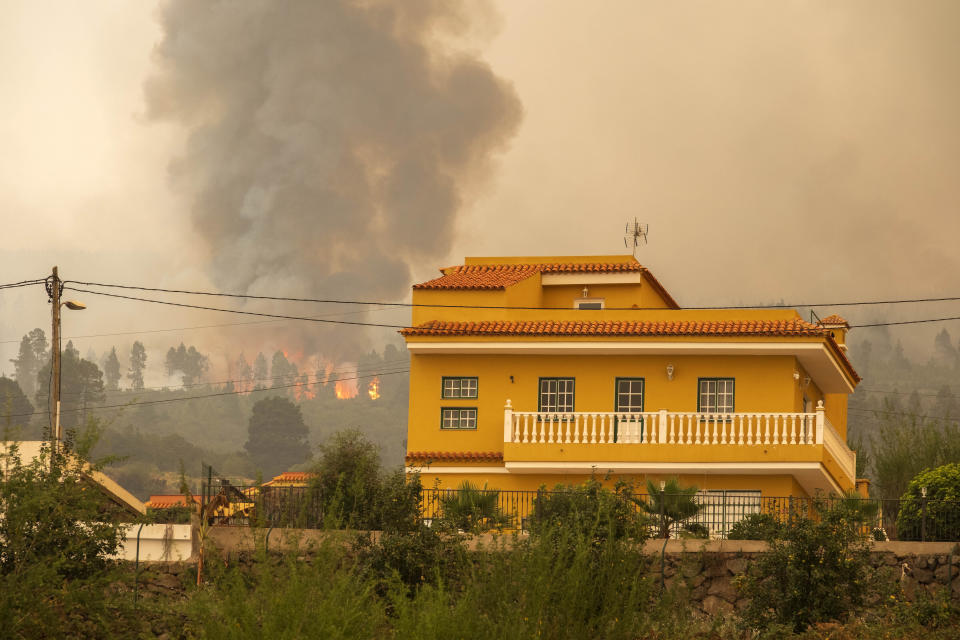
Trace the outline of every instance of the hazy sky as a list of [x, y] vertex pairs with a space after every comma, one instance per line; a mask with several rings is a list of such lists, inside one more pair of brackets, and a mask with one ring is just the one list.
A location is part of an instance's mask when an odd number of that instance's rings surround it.
[[[376, 237], [377, 251], [389, 255], [393, 236], [415, 280], [431, 278], [437, 268], [471, 255], [622, 253], [623, 225], [634, 217], [650, 225], [650, 242], [638, 254], [683, 305], [960, 296], [960, 211], [960, 4], [954, 1], [640, 2], [551, 0], [542, 2], [467, 3], [463, 12], [449, 16], [433, 2], [410, 4], [449, 19], [431, 40], [430, 23], [411, 10], [418, 44], [484, 61], [523, 110], [514, 123], [499, 128], [481, 169], [462, 170], [451, 230], [430, 246], [430, 260], [414, 257], [396, 230]], [[158, 6], [119, 0], [84, 3], [6, 0], [0, 28], [0, 209], [5, 237], [0, 254], [0, 282], [40, 276], [59, 263], [64, 277], [161, 286], [216, 287], [216, 258], [231, 246], [211, 247], [195, 226], [196, 193], [170, 178], [169, 166], [189, 149], [187, 117], [159, 119], [148, 111], [145, 83], [158, 72], [164, 18]], [[66, 336], [191, 326], [244, 319], [88, 298], [89, 310], [65, 317]], [[46, 326], [49, 309], [39, 289], [0, 292], [0, 370], [7, 371], [19, 337], [34, 326]], [[960, 304], [898, 310], [902, 317], [960, 316]], [[385, 220], [383, 226], [433, 237], [438, 229], [418, 218], [414, 224]], [[81, 351], [133, 340], [128, 336], [78, 341]], [[185, 336], [199, 344], [230, 332], [206, 329]], [[180, 334], [147, 334], [160, 350]], [[845, 311], [854, 322], [889, 310]], [[319, 79], [315, 95], [338, 91]], [[375, 319], [403, 322], [403, 315], [378, 313]], [[334, 312], [287, 306], [285, 312]], [[343, 291], [344, 297], [365, 298], [365, 291]], [[371, 238], [358, 232], [357, 247]]]

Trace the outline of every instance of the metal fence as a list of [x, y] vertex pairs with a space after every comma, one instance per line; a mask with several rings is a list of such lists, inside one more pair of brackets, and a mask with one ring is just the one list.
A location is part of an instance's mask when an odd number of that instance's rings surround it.
[[[817, 502], [829, 508], [844, 500], [848, 509], [864, 514], [864, 533], [877, 539], [931, 541], [960, 541], [960, 502], [922, 498], [893, 500], [762, 496], [759, 491], [702, 491], [693, 495], [655, 494], [634, 494], [631, 499], [619, 498], [630, 513], [644, 514], [654, 530], [666, 518], [672, 537], [705, 536], [721, 539], [739, 535], [748, 517], [755, 521], [760, 513], [769, 517], [760, 519], [786, 526], [798, 518], [818, 518]], [[211, 524], [241, 526], [327, 528], [338, 524], [327, 520], [324, 497], [318, 487], [296, 486], [243, 485], [212, 477], [203, 483], [202, 495], [206, 516]], [[426, 488], [421, 492], [420, 517], [425, 524], [431, 525], [448, 515], [456, 505], [484, 496], [496, 507], [501, 529], [527, 531], [551, 502], [570, 499], [589, 500], [574, 488], [568, 491], [538, 490], [539, 491], [471, 489], [469, 497], [462, 489]], [[377, 529], [376, 505], [357, 505], [356, 520]], [[693, 514], [687, 517], [671, 517], [672, 507], [685, 501], [694, 502]]]

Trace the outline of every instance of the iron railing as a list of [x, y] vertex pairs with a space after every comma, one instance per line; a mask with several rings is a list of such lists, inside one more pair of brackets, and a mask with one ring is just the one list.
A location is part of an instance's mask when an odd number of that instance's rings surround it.
[[[672, 522], [669, 527], [672, 536], [706, 535], [712, 538], [727, 538], [744, 519], [754, 514], [768, 514], [767, 521], [788, 527], [794, 519], [817, 516], [817, 503], [829, 507], [843, 500], [852, 512], [861, 513], [864, 533], [878, 539], [930, 541], [960, 541], [960, 502], [922, 498], [891, 500], [845, 498], [812, 498], [763, 496], [757, 491], [702, 491], [692, 496], [635, 494], [630, 499], [619, 497], [634, 514], [643, 514], [654, 531], [665, 517], [669, 521], [671, 503], [691, 500], [698, 506], [692, 516]], [[326, 518], [324, 497], [319, 487], [238, 484], [211, 477], [203, 483], [202, 496], [209, 522], [220, 525], [312, 528], [338, 527], [343, 519]], [[501, 528], [527, 531], [550, 500], [570, 498], [576, 491], [475, 489], [469, 491], [474, 495], [495, 496], [489, 500], [495, 504]], [[449, 505], [471, 499], [463, 489], [426, 488], [421, 491], [420, 519], [429, 526], [444, 517]], [[374, 505], [356, 505], [351, 521], [379, 529]]]

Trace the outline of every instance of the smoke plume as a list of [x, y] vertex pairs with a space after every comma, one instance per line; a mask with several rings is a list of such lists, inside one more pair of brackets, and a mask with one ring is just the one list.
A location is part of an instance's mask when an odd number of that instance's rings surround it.
[[450, 46], [473, 16], [459, 3], [427, 0], [387, 2], [241, 0], [234, 2], [166, 2], [159, 15], [164, 36], [155, 53], [155, 72], [145, 85], [149, 116], [184, 126], [189, 134], [183, 152], [170, 165], [171, 184], [189, 202], [193, 224], [208, 246], [211, 277], [220, 289], [258, 294], [386, 299], [401, 299], [410, 283], [409, 264], [435, 261], [449, 252], [457, 214], [472, 189], [488, 175], [493, 155], [504, 149], [521, 121], [521, 106], [513, 89], [477, 57]]

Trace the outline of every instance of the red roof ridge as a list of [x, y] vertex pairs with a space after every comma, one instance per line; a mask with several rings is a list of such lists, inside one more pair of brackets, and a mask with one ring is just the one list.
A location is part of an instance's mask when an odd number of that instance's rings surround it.
[[730, 335], [797, 336], [826, 336], [830, 333], [824, 328], [799, 319], [779, 320], [746, 319], [742, 320], [691, 320], [669, 321], [660, 320], [642, 321], [612, 320], [536, 320], [520, 321], [498, 320], [472, 322], [468, 321], [446, 321], [432, 320], [418, 326], [402, 329], [400, 333], [406, 336], [431, 335], [542, 335], [573, 336], [663, 336], [682, 335], [695, 336]]
[[503, 462], [503, 453], [496, 451], [475, 451], [455, 452], [433, 451], [411, 451], [406, 454], [405, 458], [408, 463], [417, 461], [432, 462], [450, 462], [454, 461], [469, 462]]
[[[155, 494], [150, 496], [150, 499], [144, 503], [145, 507], [154, 509], [169, 508], [179, 506], [187, 506], [186, 497], [182, 494]], [[200, 500], [199, 496], [192, 496], [193, 502], [199, 504]]]
[[634, 260], [626, 262], [584, 262], [544, 263], [464, 264], [441, 269], [441, 276], [422, 283], [414, 284], [413, 289], [442, 289], [481, 290], [502, 289], [540, 273], [617, 273], [634, 272], [643, 274], [655, 291], [673, 308], [679, 308], [678, 304], [646, 267]]
[[823, 325], [841, 325], [845, 326], [849, 329], [849, 324], [847, 320], [838, 314], [832, 314], [820, 320], [818, 324]]

